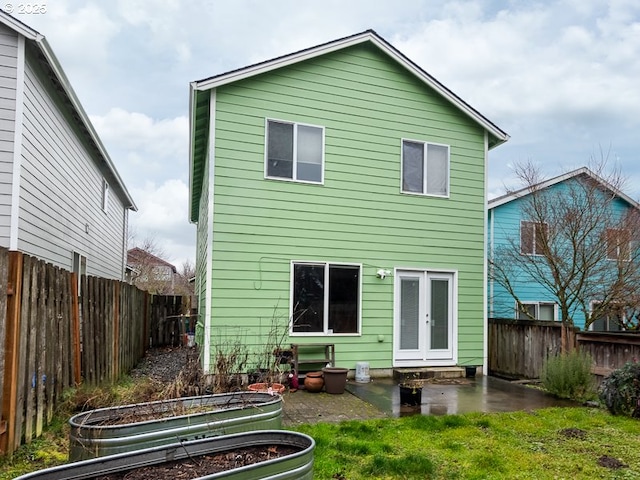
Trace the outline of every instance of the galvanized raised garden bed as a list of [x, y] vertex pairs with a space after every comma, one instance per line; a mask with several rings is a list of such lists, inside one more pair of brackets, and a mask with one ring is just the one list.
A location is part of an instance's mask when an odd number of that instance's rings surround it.
[[[59, 466], [20, 476], [16, 480], [78, 480], [100, 478], [121, 478], [124, 473], [128, 479], [138, 469], [154, 467], [165, 467], [174, 462], [180, 463], [183, 459], [190, 469], [195, 463], [212, 464], [211, 456], [216, 454], [233, 455], [240, 449], [254, 448], [258, 451], [274, 452], [279, 449], [293, 447], [293, 452], [282, 456], [205, 475], [184, 477], [194, 480], [216, 479], [245, 480], [271, 479], [312, 480], [315, 442], [311, 437], [300, 433], [281, 430], [263, 430], [190, 441], [86, 460]], [[147, 478], [167, 478], [165, 474], [158, 473], [155, 477], [149, 477], [147, 472]]]
[[151, 402], [92, 410], [73, 416], [70, 420], [70, 462], [184, 441], [250, 431], [281, 428], [282, 418], [282, 400], [280, 396], [256, 392], [237, 392], [233, 393], [181, 398], [164, 401]]

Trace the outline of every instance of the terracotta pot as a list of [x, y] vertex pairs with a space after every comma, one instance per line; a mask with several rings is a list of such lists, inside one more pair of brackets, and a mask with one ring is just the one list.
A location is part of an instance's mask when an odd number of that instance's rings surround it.
[[305, 389], [310, 392], [315, 393], [319, 392], [323, 389], [324, 381], [322, 372], [310, 372], [306, 374], [304, 382]]
[[247, 388], [251, 391], [282, 394], [285, 389], [285, 385], [278, 383], [256, 383], [252, 384], [249, 384]]

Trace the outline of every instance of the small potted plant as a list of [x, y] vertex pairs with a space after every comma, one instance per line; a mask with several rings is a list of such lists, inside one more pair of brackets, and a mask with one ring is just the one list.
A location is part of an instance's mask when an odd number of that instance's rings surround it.
[[422, 395], [422, 389], [424, 385], [423, 381], [414, 373], [413, 377], [404, 379], [399, 383], [400, 399], [400, 405], [415, 407], [421, 405]]

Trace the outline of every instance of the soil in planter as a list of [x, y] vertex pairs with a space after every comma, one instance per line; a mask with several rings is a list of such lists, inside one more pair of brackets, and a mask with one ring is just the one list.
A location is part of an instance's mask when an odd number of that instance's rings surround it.
[[135, 423], [151, 420], [157, 420], [165, 418], [170, 418], [183, 415], [189, 415], [217, 410], [221, 407], [214, 405], [202, 405], [184, 406], [178, 405], [173, 408], [167, 409], [156, 408], [142, 409], [138, 411], [119, 414], [114, 414], [107, 418], [105, 418], [92, 424], [90, 415], [87, 419], [87, 423], [94, 426], [100, 426], [119, 425]]
[[196, 457], [164, 463], [160, 465], [139, 468], [125, 472], [96, 476], [93, 480], [143, 480], [172, 479], [187, 480], [233, 469], [294, 454], [302, 449], [296, 447], [279, 445], [235, 448], [231, 451], [202, 455]]

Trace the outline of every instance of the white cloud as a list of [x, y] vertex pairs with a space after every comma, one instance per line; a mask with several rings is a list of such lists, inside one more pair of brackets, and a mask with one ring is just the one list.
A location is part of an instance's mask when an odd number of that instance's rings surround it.
[[138, 207], [138, 212], [132, 212], [130, 216], [131, 227], [140, 241], [149, 238], [153, 238], [161, 249], [167, 254], [166, 260], [175, 263], [178, 268], [187, 259], [195, 260], [195, 227], [188, 223], [188, 201], [189, 193], [187, 184], [179, 180], [172, 179], [159, 184], [152, 182], [147, 182], [142, 186], [133, 188], [131, 192]]
[[139, 112], [128, 112], [120, 108], [113, 108], [103, 116], [94, 115], [90, 117], [100, 137], [106, 145], [110, 155], [128, 184], [136, 185], [150, 178], [188, 178], [188, 119], [184, 117], [157, 120]]
[[[131, 216], [138, 229], [155, 230], [173, 251], [183, 251], [195, 243], [195, 230], [188, 222], [188, 90], [190, 82], [372, 28], [410, 58], [511, 135], [510, 141], [490, 152], [489, 190], [496, 195], [504, 192], [504, 184], [513, 186], [510, 163], [529, 160], [539, 162], [548, 178], [585, 163], [600, 147], [611, 148], [625, 174], [634, 180], [640, 177], [638, 130], [640, 126], [640, 61], [640, 3], [635, 0], [612, 0], [608, 2], [586, 2], [582, 0], [554, 0], [538, 2], [467, 0], [417, 0], [400, 4], [383, 0], [325, 0], [322, 4], [289, 0], [223, 2], [218, 0], [120, 0], [108, 4], [94, 0], [50, 0], [46, 15], [19, 18], [47, 37], [141, 212]], [[638, 198], [640, 182], [630, 182], [630, 196]]]

